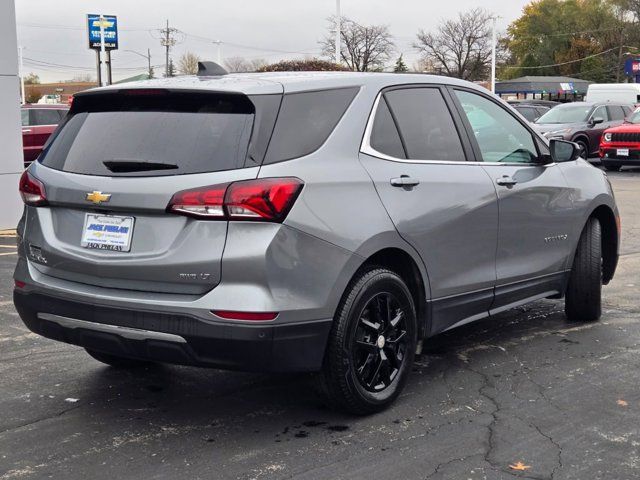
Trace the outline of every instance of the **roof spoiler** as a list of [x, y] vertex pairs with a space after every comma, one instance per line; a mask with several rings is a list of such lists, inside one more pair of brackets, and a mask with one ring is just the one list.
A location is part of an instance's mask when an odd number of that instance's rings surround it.
[[202, 61], [198, 63], [198, 71], [197, 76], [220, 76], [227, 75], [228, 71], [218, 64], [214, 62], [210, 61]]

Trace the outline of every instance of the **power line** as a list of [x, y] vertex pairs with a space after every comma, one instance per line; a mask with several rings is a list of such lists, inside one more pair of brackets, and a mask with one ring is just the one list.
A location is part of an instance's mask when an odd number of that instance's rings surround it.
[[578, 59], [570, 61], [559, 63], [546, 65], [536, 66], [505, 66], [502, 68], [509, 69], [520, 69], [524, 70], [529, 69], [535, 69], [548, 68], [562, 66], [583, 61], [585, 60], [603, 55], [619, 49], [625, 46], [618, 46], [599, 53], [591, 55]]

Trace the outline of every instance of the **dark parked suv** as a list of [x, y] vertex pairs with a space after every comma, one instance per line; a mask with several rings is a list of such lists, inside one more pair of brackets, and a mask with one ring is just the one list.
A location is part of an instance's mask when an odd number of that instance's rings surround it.
[[561, 139], [568, 140], [578, 143], [586, 158], [598, 155], [601, 137], [605, 130], [622, 124], [624, 120], [633, 110], [633, 105], [613, 103], [598, 103], [577, 102], [558, 105], [538, 119], [535, 123], [539, 132], [549, 139]]
[[375, 412], [389, 405], [401, 392], [425, 338], [538, 299], [566, 297], [566, 314], [572, 321], [595, 321], [601, 317], [601, 287], [613, 278], [618, 258], [619, 217], [606, 174], [578, 158], [577, 144], [556, 140], [549, 144], [506, 104], [472, 83], [437, 76], [343, 73], [212, 74], [203, 65], [201, 75], [104, 88], [77, 95], [70, 112], [40, 157], [23, 175], [19, 186], [26, 207], [18, 227], [19, 259], [15, 272], [14, 303], [26, 326], [43, 336], [81, 346], [99, 361], [121, 368], [159, 362], [270, 372], [315, 372], [319, 391], [330, 405], [355, 413]]

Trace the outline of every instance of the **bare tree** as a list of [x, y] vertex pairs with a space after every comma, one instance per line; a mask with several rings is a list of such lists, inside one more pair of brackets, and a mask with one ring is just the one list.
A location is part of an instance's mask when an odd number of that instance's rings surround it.
[[458, 18], [444, 21], [434, 32], [426, 32], [422, 30], [417, 34], [417, 42], [413, 45], [423, 56], [426, 60], [431, 61], [435, 70], [447, 75], [468, 80], [478, 80], [485, 79], [488, 73], [491, 55], [491, 23], [492, 15], [481, 7], [459, 14]]
[[197, 55], [191, 52], [185, 52], [180, 58], [178, 62], [178, 69], [181, 74], [186, 75], [193, 75], [197, 74], [198, 70], [198, 63], [200, 59]]
[[238, 73], [247, 72], [251, 70], [251, 66], [247, 60], [242, 57], [229, 57], [225, 59], [224, 65], [227, 71], [231, 73]]
[[[341, 21], [341, 59], [352, 71], [378, 71], [383, 69], [393, 53], [395, 46], [388, 25], [374, 25], [366, 26], [342, 16]], [[336, 17], [329, 17], [330, 26], [328, 33], [320, 43], [322, 50], [322, 55], [333, 60], [335, 53], [335, 35], [337, 27]]]
[[248, 60], [242, 57], [230, 57], [225, 60], [225, 69], [231, 73], [238, 73], [255, 72], [267, 65], [267, 61], [261, 58]]
[[251, 67], [249, 71], [250, 71], [254, 72], [259, 70], [268, 64], [268, 62], [263, 58], [257, 58], [250, 60], [250, 63]]

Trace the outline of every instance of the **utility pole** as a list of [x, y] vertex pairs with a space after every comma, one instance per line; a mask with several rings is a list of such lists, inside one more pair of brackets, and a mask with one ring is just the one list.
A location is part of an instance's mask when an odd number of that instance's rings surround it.
[[23, 106], [26, 102], [25, 89], [25, 76], [23, 58], [23, 47], [19, 45], [18, 49], [19, 59], [19, 71], [21, 86], [21, 103]]
[[178, 30], [174, 28], [169, 28], [169, 20], [167, 20], [165, 29], [159, 30], [162, 36], [161, 40], [161, 44], [165, 49], [166, 59], [165, 76], [168, 77], [169, 76], [170, 50], [176, 43], [175, 34]]
[[335, 47], [335, 63], [340, 65], [341, 61], [341, 7], [340, 0], [336, 0], [336, 24]]
[[491, 92], [495, 94], [496, 88], [496, 61], [497, 53], [496, 55], [497, 45], [497, 18], [495, 15], [492, 19], [492, 44], [491, 67]]
[[123, 50], [127, 52], [133, 53], [141, 57], [146, 59], [148, 63], [148, 74], [150, 79], [153, 75], [153, 70], [151, 62], [151, 58], [150, 49], [148, 47], [147, 51], [147, 54], [145, 55], [136, 51], [132, 50]]

